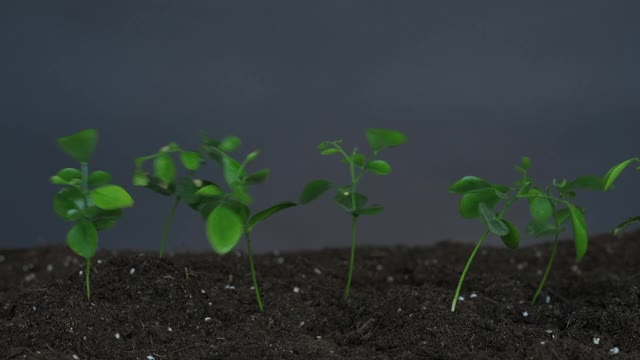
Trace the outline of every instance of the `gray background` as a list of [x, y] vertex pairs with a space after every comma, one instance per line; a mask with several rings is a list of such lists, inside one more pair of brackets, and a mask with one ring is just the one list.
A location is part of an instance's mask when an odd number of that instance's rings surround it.
[[[362, 220], [359, 244], [427, 244], [444, 239], [475, 241], [481, 228], [477, 222], [458, 218], [456, 196], [447, 193], [449, 183], [469, 173], [507, 184], [518, 177], [513, 168], [523, 154], [533, 158], [533, 175], [543, 183], [558, 178], [605, 172], [612, 164], [638, 154], [640, 126], [640, 62], [638, 1], [501, 2], [457, 1], [333, 1], [107, 1], [3, 1], [0, 5], [0, 121], [2, 125], [2, 233], [0, 247], [20, 247], [63, 242], [68, 225], [55, 218], [50, 207], [55, 188], [47, 180], [58, 168], [76, 165], [56, 149], [55, 138], [89, 127], [98, 127], [101, 137], [92, 165], [113, 172], [117, 183], [128, 185], [137, 202], [117, 227], [101, 234], [101, 247], [156, 249], [170, 200], [129, 185], [134, 157], [152, 152], [172, 139], [185, 147], [196, 146], [200, 129], [218, 137], [235, 133], [245, 141], [244, 151], [263, 149], [258, 165], [272, 168], [271, 181], [255, 189], [256, 209], [284, 199], [295, 199], [308, 179], [324, 176], [339, 182], [347, 181], [347, 169], [334, 159], [319, 156], [314, 146], [323, 140], [343, 138], [348, 146], [366, 147], [362, 130], [367, 127], [392, 127], [409, 133], [410, 144], [383, 154], [395, 168], [391, 177], [366, 177], [362, 190], [387, 208], [383, 216]], [[326, 199], [307, 207], [293, 209], [260, 226], [254, 236], [258, 251], [349, 245], [349, 217]], [[605, 231], [623, 218], [640, 213], [640, 175], [629, 172], [622, 177], [615, 192], [604, 194], [583, 193], [580, 203], [590, 209], [587, 218], [592, 233]], [[207, 249], [202, 220], [187, 208], [179, 209], [169, 244], [173, 250]], [[518, 225], [524, 225], [527, 209], [519, 206], [512, 213]]]

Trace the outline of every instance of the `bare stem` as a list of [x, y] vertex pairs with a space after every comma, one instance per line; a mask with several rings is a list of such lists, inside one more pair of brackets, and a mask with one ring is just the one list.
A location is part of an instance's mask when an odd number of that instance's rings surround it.
[[87, 298], [90, 302], [91, 295], [90, 286], [90, 277], [91, 263], [91, 259], [89, 258], [87, 258], [86, 271], [85, 278], [86, 288]]
[[253, 283], [255, 291], [256, 298], [260, 312], [263, 312], [264, 310], [257, 279], [253, 257], [252, 247], [251, 243], [250, 234], [246, 233], [245, 235], [247, 240], [247, 248], [249, 260]]
[[357, 236], [357, 222], [358, 216], [353, 214], [352, 221], [352, 238], [351, 245], [350, 264], [349, 268], [347, 284], [345, 289], [343, 297], [345, 301], [349, 296], [350, 289], [354, 267], [355, 259], [356, 238]]
[[486, 230], [474, 248], [470, 256], [460, 277], [451, 306], [451, 312], [455, 312], [456, 307], [461, 289], [467, 273], [473, 260], [482, 244], [488, 235], [490, 230]]
[[174, 202], [172, 206], [168, 217], [165, 223], [164, 229], [162, 237], [159, 255], [160, 259], [164, 256], [164, 252], [169, 233], [172, 221], [175, 214], [176, 209], [179, 204], [181, 198], [177, 197], [176, 197]]

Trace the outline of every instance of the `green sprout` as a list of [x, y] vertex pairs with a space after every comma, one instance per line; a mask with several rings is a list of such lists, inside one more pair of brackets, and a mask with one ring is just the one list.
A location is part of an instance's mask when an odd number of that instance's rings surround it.
[[87, 300], [91, 299], [90, 282], [91, 258], [96, 254], [98, 242], [98, 231], [107, 229], [115, 225], [121, 214], [121, 209], [133, 206], [134, 201], [124, 188], [110, 183], [112, 178], [108, 172], [99, 170], [90, 172], [88, 162], [96, 147], [98, 139], [98, 132], [93, 129], [87, 129], [66, 137], [59, 138], [57, 142], [61, 150], [80, 163], [80, 168], [64, 168], [50, 178], [52, 184], [64, 186], [55, 195], [53, 205], [55, 213], [64, 220], [75, 223], [67, 234], [67, 244], [78, 255], [86, 259], [86, 270], [85, 279]]
[[[631, 158], [613, 166], [604, 176], [604, 191], [610, 190], [614, 188], [613, 183], [627, 167], [633, 163], [640, 163], [640, 158]], [[612, 234], [616, 235], [626, 228], [636, 223], [640, 222], [640, 216], [634, 216], [625, 220], [619, 224], [612, 230]], [[640, 165], [635, 169], [640, 173]]]
[[[159, 256], [163, 257], [171, 226], [177, 208], [182, 201], [196, 210], [202, 199], [203, 193], [216, 194], [221, 192], [216, 184], [195, 178], [196, 171], [204, 164], [202, 151], [188, 151], [181, 149], [178, 144], [171, 142], [153, 154], [137, 158], [135, 162], [135, 170], [132, 183], [136, 186], [146, 187], [156, 193], [173, 198], [172, 205], [164, 225], [159, 252]], [[188, 174], [184, 176], [177, 176], [176, 164], [171, 154], [178, 154], [182, 166], [187, 170]], [[147, 161], [152, 162], [152, 171], [148, 172], [143, 168]]]
[[342, 208], [351, 215], [352, 221], [351, 226], [352, 232], [350, 262], [347, 282], [343, 296], [345, 300], [349, 297], [355, 259], [355, 249], [357, 233], [357, 222], [360, 215], [375, 215], [383, 212], [383, 207], [378, 204], [367, 206], [368, 197], [361, 193], [357, 192], [357, 187], [366, 171], [379, 175], [388, 175], [391, 171], [391, 167], [388, 162], [376, 158], [378, 154], [382, 150], [402, 145], [407, 141], [407, 137], [402, 133], [394, 130], [376, 129], [366, 129], [366, 136], [372, 153], [369, 158], [359, 153], [357, 147], [349, 154], [341, 147], [342, 140], [322, 142], [318, 147], [322, 155], [332, 155], [336, 154], [342, 156], [342, 162], [348, 164], [350, 176], [350, 183], [345, 186], [337, 186], [327, 180], [314, 180], [307, 184], [302, 193], [299, 200], [300, 204], [306, 204], [318, 198], [330, 189], [336, 189], [335, 202]]
[[[581, 260], [587, 252], [588, 241], [587, 228], [584, 216], [584, 210], [571, 202], [576, 196], [576, 189], [586, 189], [599, 191], [604, 188], [604, 180], [596, 176], [581, 176], [572, 181], [563, 180], [559, 182], [554, 180], [552, 184], [544, 188], [535, 187], [528, 173], [531, 163], [530, 158], [524, 157], [520, 166], [514, 167], [523, 176], [511, 186], [493, 184], [474, 176], [465, 176], [449, 187], [450, 192], [462, 195], [459, 208], [462, 218], [479, 218], [487, 228], [473, 250], [460, 277], [451, 306], [451, 311], [455, 311], [462, 285], [475, 255], [488, 235], [493, 234], [500, 237], [504, 244], [511, 249], [519, 248], [521, 234], [513, 224], [504, 218], [505, 213], [519, 199], [527, 199], [532, 220], [527, 224], [527, 233], [535, 237], [554, 236], [553, 248], [544, 274], [531, 302], [536, 302], [545, 285], [558, 249], [559, 235], [565, 231], [564, 225], [571, 219], [574, 237], [577, 259]], [[501, 202], [503, 206], [499, 213], [495, 210]]]
[[270, 169], [261, 169], [250, 175], [245, 168], [259, 156], [259, 151], [250, 152], [241, 163], [231, 157], [229, 153], [235, 150], [240, 144], [240, 140], [236, 137], [228, 137], [220, 142], [215, 140], [203, 139], [204, 150], [207, 155], [222, 167], [223, 176], [230, 191], [226, 192], [217, 186], [207, 185], [200, 189], [197, 193], [205, 198], [197, 206], [202, 215], [206, 218], [206, 231], [207, 237], [214, 251], [221, 255], [229, 253], [237, 244], [243, 236], [246, 238], [249, 263], [256, 299], [260, 312], [264, 311], [253, 258], [251, 235], [256, 225], [279, 212], [286, 209], [298, 205], [294, 202], [286, 201], [276, 204], [251, 216], [249, 205], [253, 202], [248, 190], [251, 185], [262, 183], [266, 181], [270, 173]]

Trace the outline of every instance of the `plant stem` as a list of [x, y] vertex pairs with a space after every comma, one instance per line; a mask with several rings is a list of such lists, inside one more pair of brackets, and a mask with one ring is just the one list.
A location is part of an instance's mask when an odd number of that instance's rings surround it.
[[88, 175], [89, 177], [88, 163], [82, 161], [81, 166], [81, 191], [84, 196], [83, 199], [85, 208], [89, 207], [88, 206], [88, 201], [87, 196], [89, 195], [88, 184]]
[[474, 258], [477, 252], [488, 235], [490, 230], [486, 230], [474, 248], [470, 256], [460, 277], [455, 293], [452, 303], [451, 310], [453, 312], [455, 312], [456, 307], [461, 289], [462, 286], [467, 273]]
[[247, 240], [247, 248], [249, 260], [253, 283], [255, 291], [256, 298], [260, 312], [263, 312], [264, 310], [257, 279], [253, 257], [252, 246], [251, 244], [250, 233], [247, 232], [245, 235]]
[[90, 288], [90, 277], [91, 263], [91, 259], [89, 258], [87, 258], [86, 272], [85, 276], [86, 288], [87, 298], [90, 302], [91, 295]]
[[[550, 273], [554, 260], [556, 256], [559, 244], [559, 234], [556, 229], [555, 235], [554, 242], [552, 250], [545, 272], [537, 289], [531, 302], [531, 304], [535, 304], [537, 301], [546, 283], [548, 277]], [[555, 204], [551, 200], [551, 204], [553, 209], [553, 215], [556, 227], [557, 230], [560, 226], [558, 219], [557, 212]]]
[[349, 268], [347, 284], [345, 289], [343, 297], [345, 301], [349, 295], [353, 272], [354, 268], [355, 258], [356, 240], [357, 234], [357, 222], [358, 216], [353, 214], [352, 219], [352, 240], [351, 245], [350, 264]]
[[162, 237], [160, 250], [159, 255], [160, 258], [162, 258], [164, 254], [164, 251], [168, 237], [171, 225], [176, 209], [179, 204], [180, 200], [180, 198], [176, 196], [175, 200], [172, 206], [168, 217], [165, 223], [164, 229]]

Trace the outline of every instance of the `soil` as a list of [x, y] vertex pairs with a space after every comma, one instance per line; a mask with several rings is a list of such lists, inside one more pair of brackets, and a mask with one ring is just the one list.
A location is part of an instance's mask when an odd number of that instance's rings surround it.
[[471, 268], [456, 313], [449, 311], [455, 284], [473, 245], [445, 241], [431, 247], [358, 247], [351, 297], [346, 302], [341, 299], [347, 271], [348, 249], [258, 255], [256, 261], [266, 311], [260, 314], [256, 305], [246, 256], [238, 252], [221, 258], [210, 253], [176, 255], [160, 260], [154, 253], [102, 252], [94, 259], [91, 303], [85, 297], [83, 279], [84, 261], [62, 247], [53, 247], [0, 251], [0, 359], [369, 359], [640, 359], [640, 231], [620, 237], [605, 235], [592, 238], [588, 255], [577, 264], [572, 242], [563, 241], [545, 292], [536, 306], [529, 303], [551, 248], [550, 243], [516, 250], [484, 247]]

